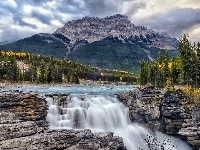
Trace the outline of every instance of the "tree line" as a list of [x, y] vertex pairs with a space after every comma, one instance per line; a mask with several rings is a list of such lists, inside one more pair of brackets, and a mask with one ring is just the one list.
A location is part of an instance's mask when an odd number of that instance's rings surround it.
[[170, 85], [179, 84], [190, 85], [195, 87], [199, 87], [200, 85], [200, 43], [194, 44], [196, 43], [192, 44], [189, 40], [189, 38], [186, 34], [179, 39], [178, 52], [178, 56], [175, 58], [170, 58], [167, 52], [164, 54], [160, 52], [159, 51], [158, 57], [156, 61], [141, 61], [140, 83], [142, 85], [151, 84], [157, 87], [164, 87]]
[[6, 51], [0, 50], [0, 81], [19, 82], [23, 81], [35, 83], [64, 83], [62, 82], [71, 83], [79, 83], [80, 79], [89, 80], [93, 80], [98, 81], [100, 80], [112, 82], [126, 82], [130, 83], [138, 81], [138, 77], [132, 73], [118, 70], [102, 70], [102, 69], [85, 65], [68, 60], [64, 60], [55, 58], [51, 56], [47, 56], [35, 55], [28, 53], [20, 52]]

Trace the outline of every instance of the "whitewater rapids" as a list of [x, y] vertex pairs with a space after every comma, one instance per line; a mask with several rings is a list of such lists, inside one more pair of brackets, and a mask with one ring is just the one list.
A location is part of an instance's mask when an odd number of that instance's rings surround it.
[[128, 109], [121, 103], [119, 101], [115, 96], [103, 95], [79, 94], [72, 94], [67, 97], [66, 103], [62, 106], [58, 106], [54, 100], [50, 97], [46, 98], [48, 103], [49, 107], [47, 118], [47, 120], [50, 124], [50, 129], [90, 129], [93, 133], [100, 132], [104, 132], [106, 131], [113, 132], [115, 136], [119, 136], [123, 138], [124, 143], [128, 150], [137, 150], [141, 149], [146, 150], [190, 150], [191, 148], [185, 143], [180, 140], [173, 137], [170, 137], [159, 132], [153, 132], [137, 124], [130, 121], [128, 114], [129, 114]]

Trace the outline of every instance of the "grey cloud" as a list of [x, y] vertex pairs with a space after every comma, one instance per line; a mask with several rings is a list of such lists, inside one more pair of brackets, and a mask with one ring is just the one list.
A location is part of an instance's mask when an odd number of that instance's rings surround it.
[[97, 16], [102, 17], [115, 14], [121, 12], [120, 7], [122, 3], [122, 1], [118, 0], [114, 1], [110, 0], [85, 0], [86, 8], [87, 8], [90, 15], [93, 16]]
[[28, 23], [22, 20], [23, 19], [19, 16], [14, 16], [14, 19], [13, 19], [15, 23], [19, 25], [24, 27], [25, 26], [29, 27], [33, 29], [37, 29], [37, 26], [33, 24]]
[[[33, 0], [25, 1], [19, 0], [15, 0], [15, 3], [16, 1], [18, 7], [14, 10], [12, 12], [13, 18], [15, 22], [16, 23], [22, 26], [26, 26], [30, 27], [34, 29], [38, 28], [37, 27], [36, 25], [27, 23], [24, 21], [22, 19], [24, 15], [22, 11], [22, 8], [23, 6], [28, 4], [32, 6], [36, 7], [40, 6], [45, 8], [44, 9], [48, 9], [46, 5], [46, 8], [42, 5], [45, 4], [47, 2], [54, 1], [52, 0]], [[48, 25], [51, 25], [51, 21], [52, 17], [47, 14], [44, 14], [36, 11], [35, 10], [31, 12], [32, 17], [35, 17], [36, 18], [41, 22]], [[52, 13], [53, 15], [53, 10]]]
[[190, 28], [194, 27], [194, 26], [199, 24], [200, 22], [200, 18], [198, 18], [198, 17], [200, 13], [200, 9], [180, 9], [178, 10], [174, 10], [173, 12], [169, 13], [168, 17], [170, 17], [171, 15], [172, 21], [167, 21], [166, 27], [170, 26], [171, 24], [171, 28], [168, 28], [168, 32], [173, 35], [176, 36], [180, 36], [188, 32]]
[[63, 0], [63, 6], [68, 6], [69, 5], [77, 7], [77, 8], [81, 9], [80, 4], [80, 2], [84, 2], [82, 0], [78, 1], [67, 0]]
[[170, 36], [175, 37], [179, 37], [188, 32], [191, 28], [200, 23], [200, 9], [184, 8], [177, 8], [175, 9], [170, 11], [170, 12], [163, 14], [158, 14], [145, 18], [141, 19], [139, 23], [141, 25], [145, 25], [156, 30], [157, 31], [162, 31], [167, 32]]
[[147, 5], [143, 2], [136, 2], [138, 1], [135, 2], [130, 4], [129, 8], [127, 8], [126, 13], [126, 15], [130, 16], [134, 14], [140, 9], [144, 9], [146, 6]]
[[130, 7], [126, 10], [126, 14], [123, 15], [132, 15], [137, 12], [138, 9], [143, 8], [147, 5], [143, 2], [140, 2], [136, 0], [84, 0], [85, 6], [86, 4], [86, 9], [88, 10], [88, 14], [91, 16], [103, 17], [112, 15], [121, 13], [122, 11], [122, 6], [124, 2], [130, 2]]
[[16, 30], [14, 30], [9, 27], [5, 27], [4, 26], [3, 31], [0, 35], [1, 42], [8, 41], [14, 41], [19, 39], [21, 37], [18, 35], [22, 34], [20, 33]]
[[43, 23], [49, 25], [51, 25], [51, 18], [52, 20], [51, 16], [47, 16], [49, 15], [47, 14], [40, 13], [36, 11], [32, 11], [31, 14], [31, 16], [36, 18]]
[[89, 14], [86, 7], [83, 5], [82, 7], [80, 4], [81, 1], [84, 5], [84, 2], [81, 0], [71, 1], [73, 0], [61, 0], [63, 1], [58, 1], [60, 2], [55, 5], [57, 5], [56, 10], [58, 12], [60, 12], [58, 13], [55, 13], [53, 14], [54, 18], [55, 18], [64, 24], [65, 23], [70, 20], [66, 20], [59, 14], [60, 13], [70, 15], [73, 17], [70, 19], [79, 19], [83, 17], [88, 15]]
[[6, 15], [7, 13], [7, 16], [10, 12], [12, 14], [16, 12], [17, 10], [17, 9], [12, 7], [8, 5], [4, 5], [3, 1], [0, 1], [0, 7], [1, 5], [0, 10], [1, 10], [1, 14]]
[[196, 13], [195, 16], [197, 20], [198, 23], [200, 23], [200, 11]]
[[38, 4], [54, 1], [52, 0], [29, 0], [32, 2], [36, 4]]
[[69, 0], [65, 0], [67, 1], [63, 1], [62, 3], [58, 4], [57, 10], [60, 12], [64, 13], [75, 14], [80, 14], [84, 13], [85, 9], [86, 8], [82, 8], [80, 7], [78, 2]]
[[33, 29], [37, 29], [37, 26], [33, 24], [28, 23], [22, 20], [20, 20], [19, 23], [21, 26], [25, 26], [29, 27]]
[[0, 16], [5, 16], [9, 15], [12, 16], [14, 24], [19, 25], [24, 27], [25, 26], [35, 29], [37, 28], [37, 26], [33, 24], [30, 24], [22, 20], [24, 14], [22, 13], [24, 12], [22, 12], [20, 7], [14, 8], [8, 5], [5, 6], [1, 5], [4, 7], [0, 8]]
[[2, 8], [0, 8], [0, 16], [2, 16], [6, 15], [6, 11]]
[[28, 37], [34, 34], [37, 34], [33, 31], [30, 31], [26, 30], [21, 32], [21, 31], [16, 30], [18, 29], [14, 29], [12, 28], [8, 26], [6, 27], [1, 28], [3, 29], [3, 31], [0, 35], [0, 42], [8, 41], [11, 42], [21, 39]]
[[[146, 5], [145, 1], [141, 0], [15, 0], [17, 5], [17, 9], [10, 6], [5, 6], [1, 5], [3, 1], [0, 1], [0, 18], [2, 16], [9, 15], [13, 17], [14, 23], [24, 27], [25, 26], [35, 29], [37, 28], [37, 25], [33, 23], [28, 23], [23, 20], [24, 13], [23, 8], [24, 5], [30, 5], [36, 8], [41, 7], [48, 10], [52, 13], [51, 15], [47, 14], [40, 13], [39, 11], [32, 11], [31, 15], [36, 18], [43, 23], [51, 26], [51, 20], [55, 19], [59, 21], [64, 24], [68, 21], [64, 19], [63, 14], [70, 15], [72, 20], [81, 18], [84, 16], [92, 16], [103, 17], [113, 15], [122, 12], [122, 6], [124, 2], [130, 2], [129, 6], [124, 12], [126, 13], [123, 15], [128, 15], [129, 17], [135, 25], [139, 25], [146, 26], [153, 29], [157, 31], [166, 31], [170, 35], [174, 37], [178, 37], [187, 32], [191, 28], [200, 23], [200, 9], [183, 9], [177, 8], [165, 13], [166, 14], [158, 13], [146, 18], [138, 18], [137, 20], [133, 18], [134, 14], [138, 12], [139, 9], [145, 9]], [[32, 35], [31, 31], [26, 33], [19, 33], [15, 29], [14, 31], [7, 27], [3, 28], [0, 26], [3, 31], [4, 29], [3, 36], [0, 34], [0, 38], [4, 37], [6, 38], [11, 37], [14, 39]], [[45, 4], [51, 1], [55, 1], [57, 3], [55, 4], [56, 8], [54, 9]], [[169, 1], [165, 0], [163, 3], [167, 3]], [[198, 3], [198, 0], [192, 0], [195, 1]]]
[[56, 0], [25, 0], [27, 1], [21, 0], [15, 0], [18, 5], [29, 4], [33, 6], [41, 6], [46, 3], [49, 2], [54, 1]]

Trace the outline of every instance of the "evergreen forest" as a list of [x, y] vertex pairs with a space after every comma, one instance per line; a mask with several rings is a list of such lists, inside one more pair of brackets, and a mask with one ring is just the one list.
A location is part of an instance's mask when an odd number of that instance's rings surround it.
[[133, 84], [138, 82], [138, 77], [134, 74], [129, 72], [118, 70], [106, 70], [108, 69], [103, 70], [99, 68], [85, 65], [78, 63], [72, 61], [59, 59], [49, 56], [35, 55], [28, 53], [10, 51], [6, 51], [0, 50], [0, 82], [16, 82], [39, 83], [72, 83], [79, 84], [81, 80], [87, 80], [98, 81], [102, 83], [101, 81], [106, 81], [107, 83], [112, 82], [125, 82], [129, 84]]
[[141, 61], [140, 83], [142, 85], [150, 84], [155, 86], [158, 87], [171, 87], [174, 85], [188, 85], [194, 87], [200, 87], [200, 43], [195, 44], [190, 42], [189, 39], [188, 35], [183, 35], [185, 36], [180, 37], [179, 41], [178, 52], [178, 56], [174, 58], [170, 58], [167, 52], [165, 54], [160, 52], [159, 51], [158, 57], [156, 61]]

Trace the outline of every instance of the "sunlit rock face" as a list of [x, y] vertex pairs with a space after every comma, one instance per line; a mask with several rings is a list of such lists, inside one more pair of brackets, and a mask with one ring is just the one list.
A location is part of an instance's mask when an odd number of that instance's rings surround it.
[[157, 130], [167, 134], [181, 139], [188, 142], [194, 149], [199, 149], [200, 147], [199, 123], [200, 119], [200, 110], [198, 106], [192, 105], [183, 105], [186, 100], [181, 91], [178, 91], [169, 93], [165, 93], [162, 91], [153, 87], [146, 87], [148, 88], [143, 88], [136, 90], [131, 91], [118, 93], [117, 96], [121, 102], [123, 102], [129, 109], [129, 114], [131, 121], [137, 122], [151, 128], [153, 130]]
[[21, 137], [28, 136], [35, 134], [47, 128], [46, 116], [48, 107], [46, 102], [45, 99], [38, 97], [38, 95], [20, 93], [8, 92], [2, 92], [0, 96], [0, 129], [1, 129], [0, 136], [0, 140], [4, 140], [8, 139]]

